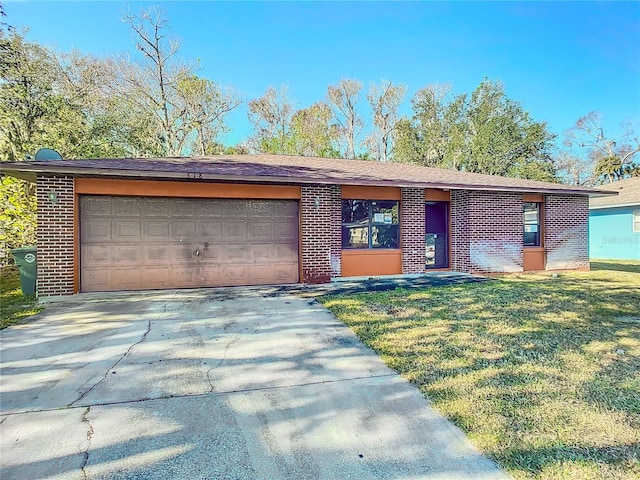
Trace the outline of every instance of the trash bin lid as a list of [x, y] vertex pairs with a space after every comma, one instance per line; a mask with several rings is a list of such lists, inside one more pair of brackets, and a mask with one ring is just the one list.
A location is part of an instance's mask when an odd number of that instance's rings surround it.
[[9, 250], [11, 254], [18, 254], [35, 253], [37, 249], [36, 247], [29, 246], [25, 247], [22, 247]]

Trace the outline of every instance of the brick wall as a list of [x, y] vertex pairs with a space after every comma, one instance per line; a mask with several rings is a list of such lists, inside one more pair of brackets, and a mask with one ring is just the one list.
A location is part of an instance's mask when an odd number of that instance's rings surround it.
[[485, 192], [453, 190], [451, 194], [451, 264], [452, 270], [473, 273], [506, 272], [518, 272], [523, 270], [523, 237], [522, 194], [494, 192]]
[[313, 186], [303, 186], [301, 193], [301, 241], [302, 283], [322, 283], [329, 282], [332, 278], [339, 277], [341, 273], [341, 200], [340, 185], [317, 185]]
[[451, 226], [450, 229], [450, 266], [453, 271], [469, 272], [471, 268], [471, 262], [469, 256], [469, 240], [470, 238], [468, 220], [469, 191], [463, 190], [451, 190], [450, 217]]
[[[37, 290], [40, 297], [74, 294], [74, 180], [70, 177], [60, 177], [38, 176], [36, 189], [38, 209], [37, 210]], [[51, 193], [57, 195], [57, 201], [52, 201], [49, 197]]]
[[562, 195], [547, 195], [545, 199], [544, 218], [544, 232], [546, 256], [546, 270], [589, 268], [588, 239], [588, 197], [584, 196]]
[[406, 274], [421, 273], [425, 272], [425, 198], [424, 189], [418, 188], [403, 188], [400, 206], [400, 223], [402, 258], [402, 272]]

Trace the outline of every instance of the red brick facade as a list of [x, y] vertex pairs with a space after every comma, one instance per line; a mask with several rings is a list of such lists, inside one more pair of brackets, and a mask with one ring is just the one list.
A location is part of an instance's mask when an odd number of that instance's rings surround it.
[[38, 295], [43, 297], [50, 296], [68, 295], [74, 293], [74, 180], [70, 177], [50, 177], [38, 176], [36, 189], [38, 209], [37, 218], [37, 287]]
[[423, 273], [425, 269], [425, 198], [424, 189], [416, 188], [403, 188], [400, 206], [400, 223], [402, 258], [402, 272], [408, 274]]
[[523, 270], [523, 205], [522, 194], [510, 193], [455, 190], [451, 192], [451, 270], [472, 273], [503, 272], [518, 272]]
[[341, 263], [341, 195], [340, 186], [336, 185], [302, 186], [300, 207], [301, 227], [301, 245], [302, 283], [325, 283], [336, 277], [340, 277]]
[[547, 195], [545, 199], [544, 218], [544, 232], [546, 256], [546, 270], [589, 268], [588, 235], [589, 200], [587, 196], [566, 195]]
[[[454, 271], [476, 273], [499, 272], [518, 272], [523, 270], [523, 194], [513, 193], [451, 190], [450, 268]], [[70, 177], [39, 176], [37, 183], [38, 217], [38, 294], [42, 297], [73, 294], [75, 286], [74, 273], [76, 268], [74, 246], [75, 237], [74, 180]], [[341, 276], [341, 187], [337, 185], [310, 185], [301, 187], [300, 214], [301, 262], [301, 282], [306, 283], [324, 283]], [[544, 242], [547, 270], [588, 268], [588, 197], [575, 195], [546, 195], [544, 205]], [[400, 221], [402, 260], [402, 272], [406, 274], [424, 273], [425, 269], [425, 198], [423, 188], [403, 188], [400, 206]]]

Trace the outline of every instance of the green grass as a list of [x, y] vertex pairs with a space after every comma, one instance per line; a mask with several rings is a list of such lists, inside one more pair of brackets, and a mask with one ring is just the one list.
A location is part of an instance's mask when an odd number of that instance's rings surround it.
[[519, 479], [640, 479], [640, 262], [593, 262], [591, 272], [560, 273], [555, 279], [548, 273], [503, 276], [489, 282], [416, 290], [406, 290], [327, 297], [320, 300], [392, 367], [420, 389], [436, 408], [458, 425], [482, 451]]
[[25, 296], [21, 292], [19, 274], [17, 268], [13, 266], [4, 266], [0, 272], [0, 329], [3, 329], [39, 312], [43, 309], [36, 304], [36, 300], [35, 295]]

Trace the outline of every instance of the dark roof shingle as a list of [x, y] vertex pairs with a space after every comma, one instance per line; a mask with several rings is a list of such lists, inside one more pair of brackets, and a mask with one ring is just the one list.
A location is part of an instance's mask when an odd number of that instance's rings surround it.
[[551, 193], [572, 193], [584, 195], [595, 195], [601, 192], [592, 189], [561, 184], [425, 167], [407, 164], [343, 159], [261, 154], [257, 155], [224, 155], [203, 157], [59, 160], [6, 163], [1, 164], [3, 173], [34, 181], [37, 173], [62, 174], [74, 176], [103, 176], [124, 178], [186, 180], [194, 177], [212, 181], [324, 184], [377, 185], [415, 187]]

